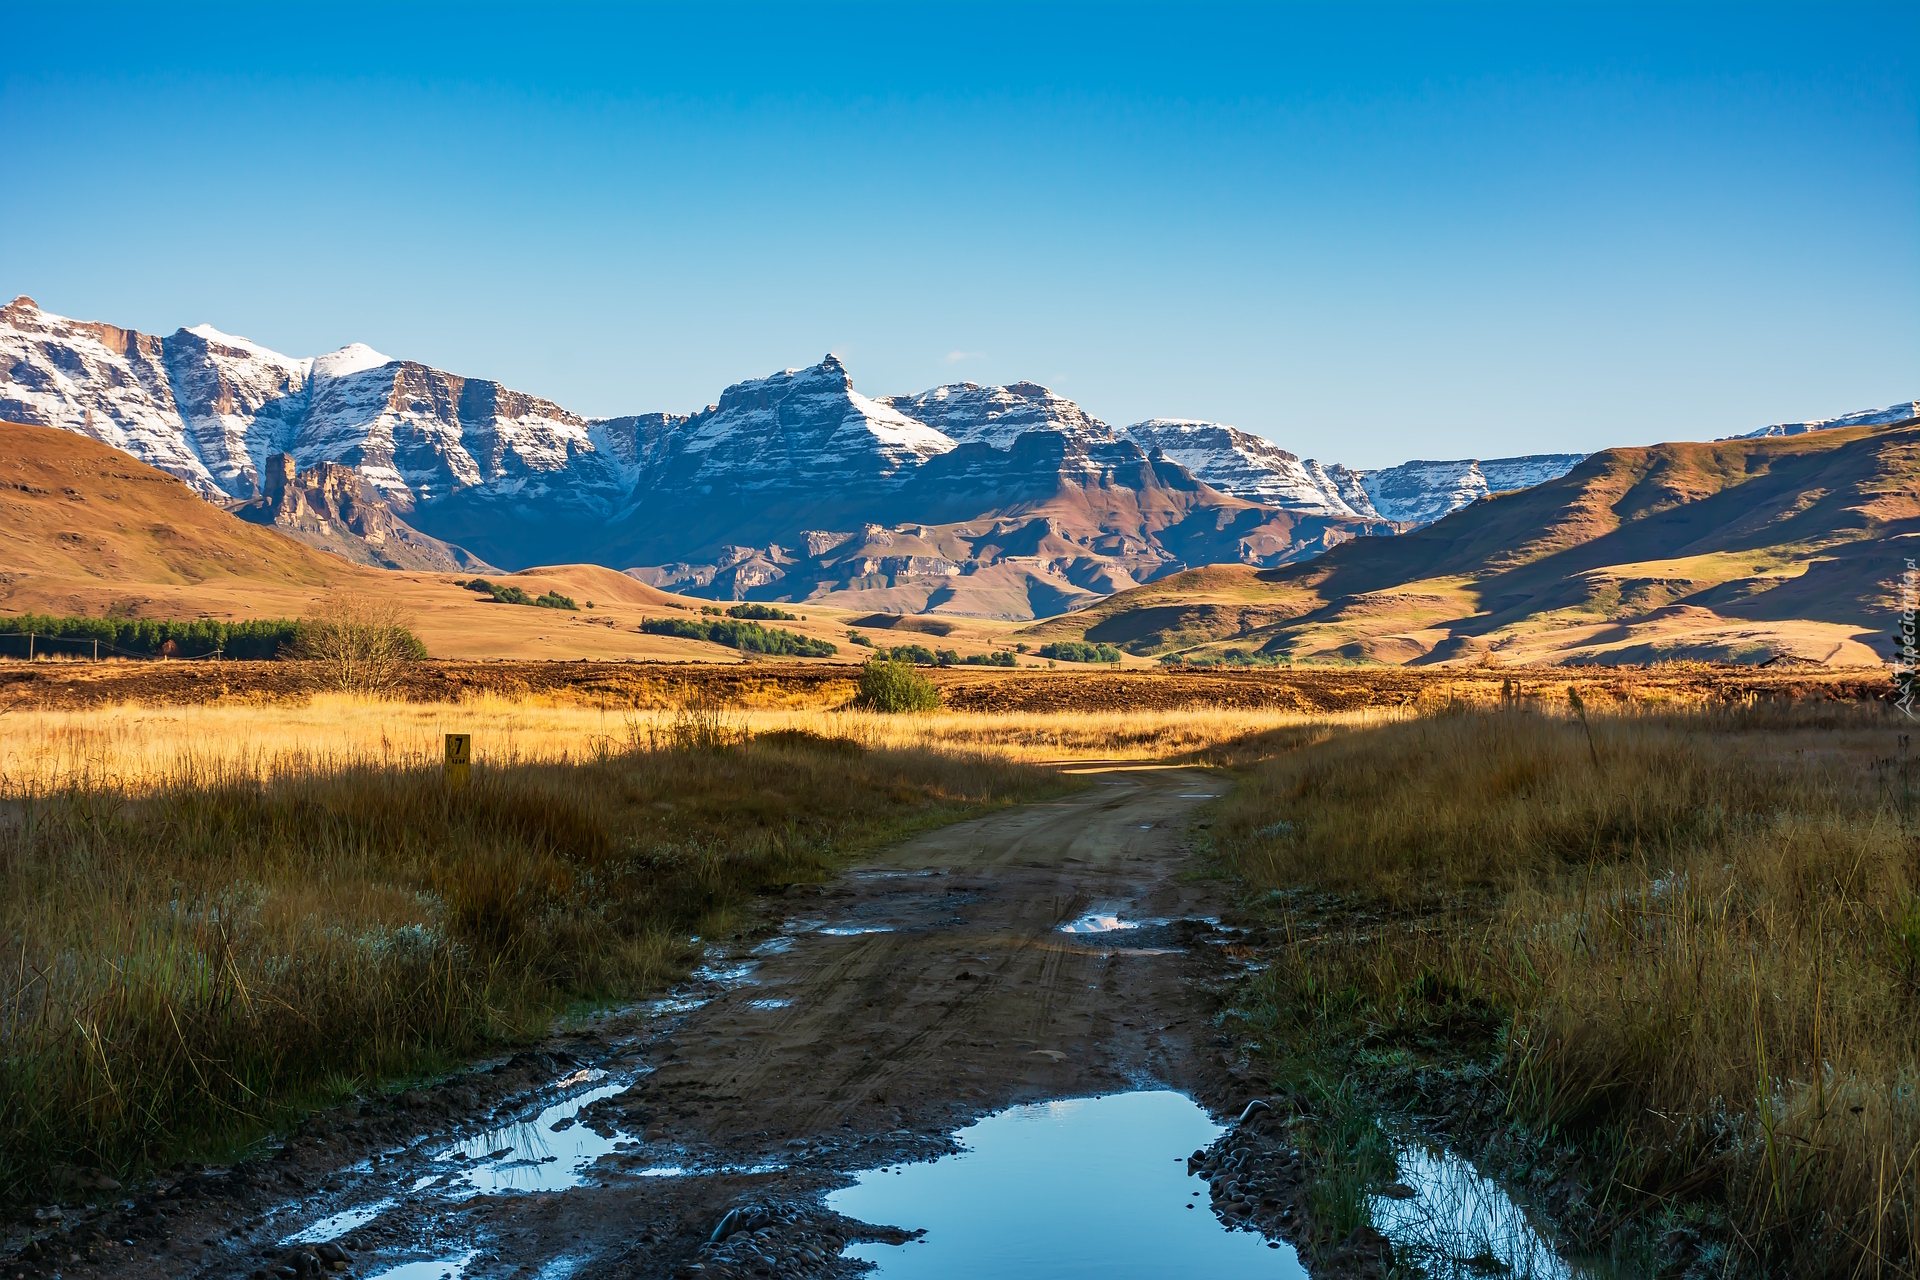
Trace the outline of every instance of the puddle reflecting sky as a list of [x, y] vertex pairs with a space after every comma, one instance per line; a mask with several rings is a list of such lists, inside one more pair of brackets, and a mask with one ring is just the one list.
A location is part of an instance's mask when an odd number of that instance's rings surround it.
[[925, 1238], [903, 1245], [855, 1244], [846, 1255], [876, 1262], [881, 1276], [897, 1280], [991, 1276], [1014, 1280], [1096, 1275], [1105, 1280], [1159, 1280], [1167, 1276], [1306, 1277], [1291, 1247], [1270, 1248], [1257, 1233], [1225, 1230], [1207, 1206], [1205, 1183], [1186, 1174], [1185, 1155], [1212, 1142], [1221, 1131], [1192, 1100], [1172, 1091], [1151, 1091], [1017, 1107], [984, 1119], [955, 1135], [966, 1150], [938, 1161], [864, 1173], [857, 1185], [829, 1195], [830, 1209], [867, 1222], [927, 1231]]
[[1561, 1259], [1517, 1204], [1494, 1181], [1480, 1174], [1471, 1163], [1448, 1151], [1416, 1142], [1395, 1148], [1402, 1182], [1416, 1191], [1416, 1197], [1404, 1201], [1375, 1196], [1370, 1206], [1375, 1225], [1395, 1243], [1397, 1255], [1417, 1262], [1434, 1277], [1501, 1275], [1520, 1280], [1598, 1280], [1616, 1273], [1606, 1264]]
[[615, 1082], [598, 1087], [543, 1110], [533, 1121], [490, 1131], [458, 1145], [444, 1160], [457, 1154], [479, 1163], [458, 1172], [450, 1186], [464, 1184], [481, 1193], [555, 1191], [580, 1185], [584, 1170], [629, 1137], [621, 1133], [605, 1138], [585, 1125], [573, 1123], [579, 1112], [592, 1103], [626, 1090], [627, 1082]]
[[1132, 920], [1122, 919], [1114, 907], [1101, 907], [1090, 911], [1075, 919], [1058, 926], [1058, 932], [1070, 934], [1092, 934], [1137, 929], [1142, 927], [1166, 925], [1167, 921], [1162, 919]]
[[393, 1198], [385, 1198], [373, 1204], [343, 1211], [322, 1219], [301, 1231], [284, 1239], [283, 1244], [317, 1244], [331, 1241], [373, 1220], [394, 1204]]
[[370, 1280], [454, 1280], [464, 1272], [475, 1256], [477, 1251], [470, 1250], [455, 1258], [427, 1260], [403, 1264], [394, 1268], [376, 1273]]

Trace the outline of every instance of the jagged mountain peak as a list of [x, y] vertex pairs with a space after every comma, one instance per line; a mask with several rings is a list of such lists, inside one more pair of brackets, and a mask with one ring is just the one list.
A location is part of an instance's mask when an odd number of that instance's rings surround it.
[[1233, 495], [1303, 513], [1367, 519], [1378, 518], [1350, 473], [1336, 464], [1329, 467], [1301, 458], [1263, 438], [1227, 424], [1191, 419], [1154, 418], [1122, 428], [1122, 434], [1150, 451], [1155, 451], [1187, 468], [1204, 481]]
[[977, 384], [969, 381], [939, 386], [918, 394], [886, 397], [883, 404], [924, 423], [959, 443], [983, 442], [997, 449], [1008, 449], [1020, 435], [1033, 430], [1059, 431], [1084, 443], [1105, 442], [1115, 439], [1112, 428], [1077, 405], [1036, 382], [1023, 381], [1003, 386]]
[[690, 417], [676, 434], [677, 454], [669, 466], [678, 482], [741, 491], [761, 490], [796, 483], [834, 486], [883, 480], [953, 448], [956, 442], [924, 422], [856, 391], [844, 363], [830, 353], [819, 364], [740, 382], [727, 388], [714, 406]]

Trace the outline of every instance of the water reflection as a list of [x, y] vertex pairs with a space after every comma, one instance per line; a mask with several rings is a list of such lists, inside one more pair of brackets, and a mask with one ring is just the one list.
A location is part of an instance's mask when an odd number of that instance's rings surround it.
[[284, 1238], [283, 1244], [316, 1244], [332, 1241], [349, 1232], [374, 1220], [394, 1204], [393, 1198], [385, 1198], [373, 1204], [336, 1213], [320, 1220], [299, 1232]]
[[1494, 1275], [1510, 1276], [1517, 1280], [1600, 1280], [1615, 1273], [1610, 1264], [1563, 1259], [1520, 1206], [1491, 1179], [1478, 1172], [1471, 1163], [1442, 1148], [1411, 1141], [1394, 1149], [1402, 1183], [1415, 1193], [1407, 1199], [1374, 1196], [1369, 1204], [1375, 1226], [1394, 1243], [1397, 1259], [1417, 1265], [1436, 1280]]
[[476, 1256], [477, 1250], [469, 1250], [457, 1257], [445, 1259], [433, 1259], [407, 1263], [375, 1274], [370, 1280], [457, 1280]]
[[1272, 1248], [1256, 1233], [1226, 1229], [1207, 1208], [1206, 1187], [1186, 1173], [1185, 1154], [1210, 1143], [1222, 1132], [1191, 1099], [1171, 1091], [1148, 1091], [1011, 1108], [958, 1132], [963, 1152], [929, 1163], [863, 1173], [857, 1185], [829, 1195], [829, 1207], [856, 1220], [926, 1231], [922, 1239], [900, 1246], [867, 1243], [850, 1246], [846, 1256], [876, 1262], [883, 1278], [994, 1277], [1016, 1280], [1086, 1275], [1118, 1280], [1204, 1275], [1303, 1279], [1306, 1275], [1291, 1247]]
[[581, 1185], [586, 1168], [630, 1138], [619, 1132], [608, 1138], [575, 1121], [580, 1111], [598, 1100], [616, 1095], [628, 1088], [628, 1083], [615, 1081], [544, 1109], [534, 1120], [494, 1130], [463, 1142], [440, 1159], [482, 1161], [474, 1167], [462, 1171], [453, 1185], [465, 1185], [480, 1193], [554, 1191]]

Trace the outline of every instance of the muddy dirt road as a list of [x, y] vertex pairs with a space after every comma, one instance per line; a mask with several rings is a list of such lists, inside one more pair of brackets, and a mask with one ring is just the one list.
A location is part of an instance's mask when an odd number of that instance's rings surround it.
[[[947, 1152], [956, 1126], [1014, 1103], [1158, 1085], [1184, 1090], [1222, 1109], [1239, 1106], [1199, 984], [1230, 967], [1216, 881], [1193, 878], [1186, 825], [1194, 809], [1225, 786], [1217, 776], [1179, 767], [1080, 765], [1090, 786], [1066, 799], [1000, 813], [920, 837], [829, 885], [791, 889], [739, 936], [713, 942], [707, 965], [675, 997], [593, 1020], [541, 1047], [422, 1090], [317, 1116], [278, 1154], [230, 1169], [186, 1172], [99, 1223], [100, 1238], [51, 1261], [68, 1274], [249, 1276], [337, 1270], [376, 1276], [410, 1262], [404, 1277], [854, 1275], [839, 1249], [851, 1239], [902, 1239], [885, 1224], [857, 1224], [825, 1211], [822, 1197], [854, 1171]], [[731, 1208], [735, 1227], [719, 1248], [708, 1241]], [[1101, 929], [1106, 916], [1138, 927], [1087, 932]]]

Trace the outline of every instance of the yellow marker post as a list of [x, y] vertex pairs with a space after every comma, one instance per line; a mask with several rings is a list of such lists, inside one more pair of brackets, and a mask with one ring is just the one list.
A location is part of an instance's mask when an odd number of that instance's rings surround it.
[[445, 735], [445, 766], [447, 783], [454, 789], [464, 789], [470, 780], [471, 760], [471, 736], [467, 734], [449, 734]]

